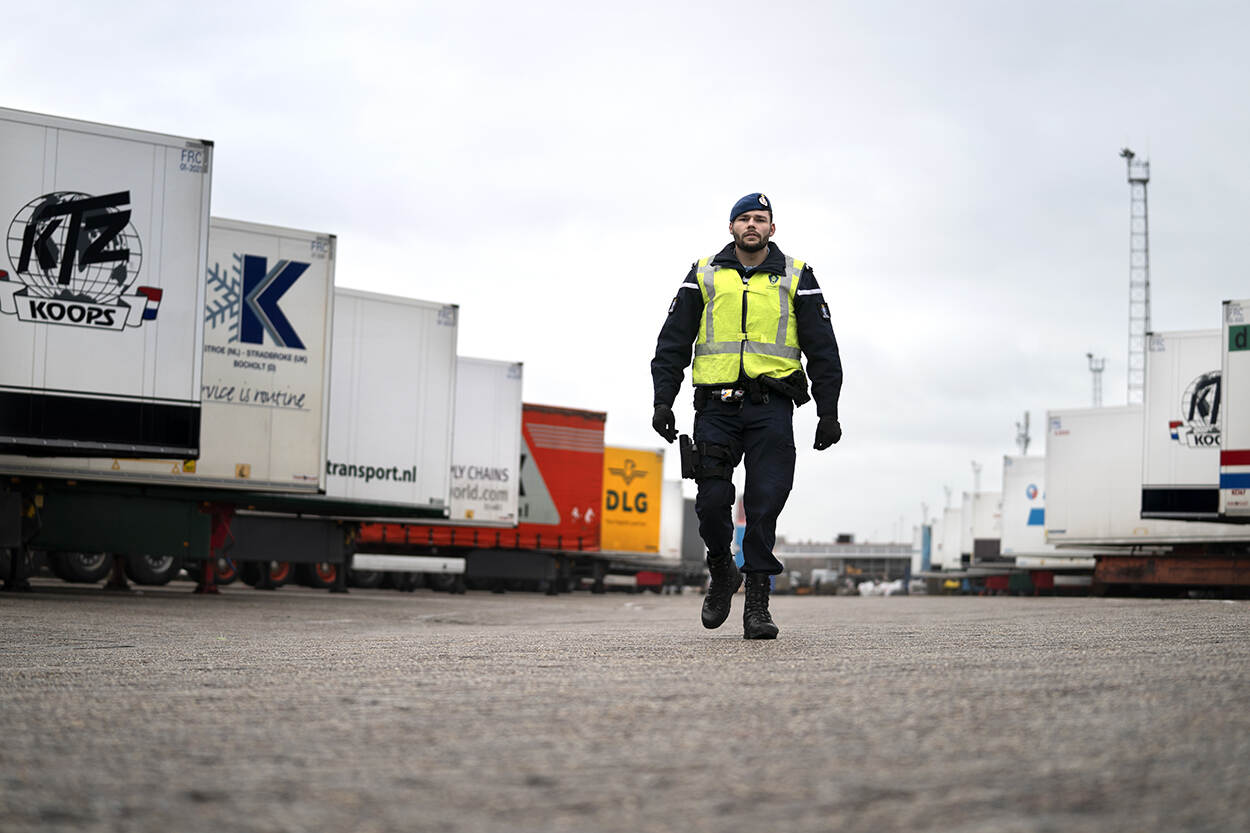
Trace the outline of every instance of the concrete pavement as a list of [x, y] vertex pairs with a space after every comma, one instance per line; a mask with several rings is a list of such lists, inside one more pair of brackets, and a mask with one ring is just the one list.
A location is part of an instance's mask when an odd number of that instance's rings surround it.
[[125, 597], [40, 579], [32, 595], [0, 594], [0, 827], [7, 831], [829, 831], [1225, 831], [1250, 829], [1250, 604], [1239, 602], [1040, 598], [774, 597], [773, 610], [783, 633], [775, 643], [741, 640], [741, 594], [727, 625], [712, 633], [698, 625], [700, 596], [399, 593], [355, 590], [346, 597], [291, 587], [268, 593], [235, 586], [218, 597], [194, 597], [184, 583]]

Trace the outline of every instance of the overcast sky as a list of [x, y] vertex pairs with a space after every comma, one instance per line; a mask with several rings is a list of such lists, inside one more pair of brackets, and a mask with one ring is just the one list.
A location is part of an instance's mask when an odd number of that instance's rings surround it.
[[[637, 2], [600, 9], [553, 2], [113, 4], [64, 1], [7, 8], [1, 53], [5, 106], [214, 140], [213, 215], [337, 234], [337, 281], [344, 286], [460, 304], [460, 353], [525, 362], [526, 401], [606, 411], [609, 444], [653, 447], [649, 363], [667, 307], [691, 261], [725, 245], [728, 208], [744, 193], [762, 189], [774, 203], [778, 245], [815, 266], [844, 357], [843, 442], [824, 453], [812, 450], [814, 406], [795, 412], [799, 473], [778, 530], [792, 539], [824, 540], [841, 531], [878, 541], [910, 536], [926, 502], [931, 516], [973, 487], [972, 460], [982, 463], [981, 488], [999, 488], [1002, 454], [1015, 453], [1015, 424], [1031, 412], [1034, 454], [1043, 452], [1045, 410], [1090, 404], [1086, 351], [1105, 357], [1104, 405], [1123, 404], [1126, 394], [1129, 197], [1121, 146], [1149, 158], [1153, 330], [1217, 328], [1221, 299], [1250, 297], [1249, 257], [1237, 254], [1250, 206], [1249, 5], [1231, 2]], [[693, 415], [688, 386], [679, 397], [678, 422], [688, 432]]]

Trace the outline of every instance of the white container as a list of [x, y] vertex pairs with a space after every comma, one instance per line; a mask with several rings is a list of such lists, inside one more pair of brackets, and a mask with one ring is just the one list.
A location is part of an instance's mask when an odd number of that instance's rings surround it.
[[456, 306], [339, 288], [335, 294], [326, 490], [327, 500], [357, 505], [356, 514], [374, 518], [405, 517], [418, 511], [445, 518], [448, 512], [454, 407], [458, 310]]
[[1150, 519], [1140, 517], [1143, 417], [1142, 405], [1105, 408], [1048, 411], [1046, 471], [1046, 541], [1062, 548], [1073, 545], [1101, 547], [1240, 540], [1250, 537], [1250, 529], [1227, 524]]
[[204, 334], [201, 447], [200, 459], [113, 456], [105, 458], [27, 457], [8, 465], [15, 472], [113, 481], [312, 494], [324, 488], [329, 369], [328, 357], [333, 293], [335, 241], [332, 235], [215, 218], [211, 219], [207, 296], [202, 314]]
[[1044, 509], [1044, 488], [1045, 458], [1005, 455], [1003, 461], [1001, 540], [1000, 550], [1003, 556], [1013, 557], [1055, 552], [1055, 548], [1045, 542]]
[[931, 527], [929, 550], [929, 561], [928, 570], [938, 569], [941, 564], [941, 545], [944, 525], [943, 516], [939, 516], [934, 521]]
[[0, 264], [0, 450], [11, 454], [112, 455], [197, 457], [200, 452], [200, 394], [204, 297], [213, 147], [211, 142], [0, 109], [0, 219], [7, 223], [7, 244]]
[[1223, 426], [1224, 433], [1219, 472], [1219, 513], [1224, 520], [1250, 522], [1250, 300], [1223, 302], [1223, 325], [1221, 330]]
[[1067, 548], [1061, 549], [1046, 541], [1045, 530], [1046, 497], [1045, 456], [1004, 456], [1002, 502], [1002, 527], [1001, 550], [1003, 556], [1015, 559], [1015, 566], [1030, 569], [1093, 569], [1095, 552]]
[[960, 552], [962, 556], [968, 556], [970, 564], [999, 559], [1000, 554], [1001, 520], [1001, 509], [1002, 495], [998, 492], [963, 493], [961, 512]]
[[962, 512], [961, 508], [945, 508], [943, 514], [941, 522], [941, 534], [938, 538], [931, 564], [946, 571], [950, 571], [962, 569], [963, 563], [961, 550], [962, 534], [962, 524], [961, 520]]
[[1217, 519], [1219, 499], [1220, 432], [1224, 423], [1221, 390], [1219, 330], [1148, 334], [1144, 398], [1143, 462], [1141, 496], [1142, 518]]
[[453, 452], [450, 473], [450, 523], [488, 526], [493, 525], [512, 526], [516, 525], [520, 476], [523, 365], [513, 362], [457, 357]]
[[680, 564], [684, 531], [684, 500], [681, 480], [664, 480], [663, 485], [660, 537], [660, 549], [659, 553], [661, 560], [676, 565]]

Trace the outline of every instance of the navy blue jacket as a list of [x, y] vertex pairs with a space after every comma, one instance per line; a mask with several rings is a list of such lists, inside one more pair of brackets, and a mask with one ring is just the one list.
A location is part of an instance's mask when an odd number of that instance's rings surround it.
[[[838, 404], [843, 377], [839, 351], [831, 323], [829, 309], [810, 266], [805, 264], [799, 279], [794, 304], [798, 342], [806, 361], [806, 370], [819, 416], [837, 418]], [[698, 283], [696, 262], [691, 268], [670, 306], [668, 315], [661, 329], [651, 367], [654, 387], [654, 404], [672, 406], [683, 382], [685, 369], [689, 366], [705, 307]], [[712, 260], [712, 266], [736, 269], [745, 280], [757, 272], [785, 275], [785, 256], [775, 243], [770, 242], [768, 255], [760, 266], [749, 268], [738, 262], [733, 242], [725, 246]]]

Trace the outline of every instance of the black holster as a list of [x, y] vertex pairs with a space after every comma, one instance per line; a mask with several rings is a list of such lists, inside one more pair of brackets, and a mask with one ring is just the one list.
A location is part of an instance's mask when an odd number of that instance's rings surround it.
[[798, 407], [811, 400], [808, 391], [808, 381], [804, 372], [800, 369], [783, 378], [760, 377], [759, 381], [765, 386], [789, 399]]
[[688, 435], [680, 435], [679, 441], [682, 475], [683, 479], [692, 479], [697, 480], [713, 478], [732, 480], [733, 468], [730, 462], [730, 449], [724, 446], [706, 443], [695, 444]]
[[679, 448], [681, 468], [681, 477], [684, 479], [695, 479], [696, 475], [695, 472], [698, 459], [698, 455], [693, 442], [690, 436], [682, 434], [679, 438]]

